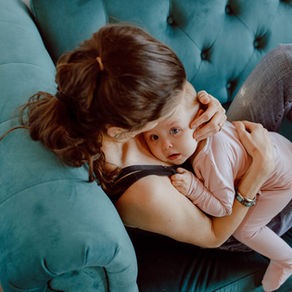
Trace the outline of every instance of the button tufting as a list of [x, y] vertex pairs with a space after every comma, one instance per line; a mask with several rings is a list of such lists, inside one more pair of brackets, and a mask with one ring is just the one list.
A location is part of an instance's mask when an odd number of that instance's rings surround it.
[[204, 60], [208, 60], [210, 59], [211, 49], [212, 48], [206, 48], [208, 49], [203, 49], [201, 52], [201, 59]]
[[253, 43], [254, 47], [254, 48], [258, 49], [260, 45], [260, 43], [257, 39], [253, 41], [255, 42]]
[[167, 18], [167, 22], [169, 25], [173, 25], [174, 24], [174, 20], [172, 16], [168, 16]]
[[262, 35], [257, 35], [254, 40], [253, 45], [255, 49], [262, 49], [267, 46], [268, 40], [269, 42], [269, 37], [270, 33], [267, 31], [263, 33], [260, 34]]
[[204, 60], [208, 59], [207, 58], [207, 53], [206, 52], [202, 52], [201, 54], [201, 58]]
[[229, 80], [226, 84], [226, 88], [228, 95], [229, 98], [231, 98], [238, 83], [238, 80], [233, 78], [234, 79]]
[[232, 12], [232, 10], [230, 4], [227, 4], [225, 8], [225, 13], [230, 15]]

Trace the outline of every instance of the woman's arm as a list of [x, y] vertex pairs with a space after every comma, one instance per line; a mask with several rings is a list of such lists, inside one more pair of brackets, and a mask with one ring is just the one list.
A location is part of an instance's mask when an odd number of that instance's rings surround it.
[[[239, 137], [240, 141], [247, 151], [252, 158], [252, 163], [240, 183], [238, 187], [239, 191], [244, 194], [248, 194], [248, 192], [254, 193], [255, 192], [257, 193], [262, 185], [267, 179], [272, 172], [274, 168], [274, 154], [273, 147], [268, 134], [268, 131], [260, 124], [247, 121], [238, 121], [233, 123], [237, 130]], [[258, 170], [261, 174], [253, 176], [256, 175]]]
[[[248, 170], [238, 184], [238, 191], [242, 194], [244, 198], [251, 199], [255, 198], [261, 187], [273, 171], [274, 167], [273, 147], [269, 137], [268, 132], [262, 125], [246, 121], [239, 122], [233, 122], [236, 128], [241, 142], [249, 154], [252, 158], [252, 162]], [[229, 225], [226, 221], [231, 217], [235, 220], [229, 224], [237, 224], [239, 219], [239, 225], [247, 212], [249, 208], [244, 206], [236, 200], [235, 201], [233, 207], [233, 212], [229, 217], [221, 218], [217, 218], [213, 220], [214, 230], [218, 230], [218, 234], [220, 238], [220, 230], [225, 228]]]
[[[137, 228], [162, 234], [173, 238], [177, 240], [204, 247], [217, 247], [227, 240], [237, 228], [247, 213], [249, 208], [244, 206], [235, 199], [232, 215], [220, 218], [210, 218], [202, 212], [172, 186], [168, 177], [148, 176], [138, 181], [130, 187], [122, 197], [118, 201], [116, 206], [125, 224]], [[247, 173], [239, 183], [238, 189], [244, 197], [251, 199], [255, 197], [261, 185], [265, 182], [273, 167], [272, 148], [267, 133], [262, 127], [257, 124], [250, 124], [244, 123], [236, 126], [243, 143], [252, 158], [252, 163]]]
[[191, 123], [190, 127], [195, 130], [194, 134], [194, 138], [198, 141], [200, 141], [220, 131], [226, 120], [225, 110], [219, 101], [211, 95], [204, 91], [200, 91], [197, 96], [199, 101], [206, 110], [198, 117], [194, 119]]

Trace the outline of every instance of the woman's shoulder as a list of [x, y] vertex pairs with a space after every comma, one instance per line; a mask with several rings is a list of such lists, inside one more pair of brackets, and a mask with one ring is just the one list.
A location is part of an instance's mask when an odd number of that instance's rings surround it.
[[[166, 176], [149, 175], [149, 176], [144, 177], [137, 181], [128, 188], [118, 200], [115, 205], [120, 215], [123, 220], [125, 225], [129, 226], [142, 227], [147, 221], [150, 225], [149, 219], [157, 216], [157, 214], [160, 214], [165, 205], [165, 202], [169, 200], [173, 192], [177, 192], [175, 188], [172, 185], [169, 178]], [[153, 229], [148, 226], [147, 230]]]
[[155, 209], [158, 205], [160, 209], [165, 203], [165, 201], [177, 196], [182, 196], [171, 183], [169, 176], [148, 175], [133, 183], [129, 188], [125, 191], [117, 202], [119, 204], [135, 205], [139, 205], [144, 208]]
[[[190, 200], [176, 190], [171, 183], [169, 177], [160, 177], [153, 175], [144, 178], [138, 181], [128, 189], [117, 203], [116, 207], [125, 225], [165, 235], [178, 240], [188, 242], [195, 244], [205, 244], [205, 242], [202, 243], [202, 237], [207, 237], [205, 233], [209, 233], [208, 229], [210, 225], [209, 218], [202, 213]], [[201, 227], [206, 225], [206, 229]], [[198, 232], [202, 235], [197, 236]], [[197, 230], [197, 232], [192, 231]]]
[[139, 198], [147, 197], [148, 201], [151, 198], [157, 198], [157, 196], [161, 197], [160, 196], [165, 194], [165, 191], [167, 191], [175, 189], [172, 185], [169, 176], [175, 173], [176, 172], [172, 172], [171, 168], [166, 170], [170, 172], [167, 174], [148, 173], [148, 174], [138, 179], [130, 185], [123, 195], [124, 196], [131, 194], [132, 195]]
[[170, 166], [156, 165], [132, 165], [121, 169], [118, 175], [112, 184], [110, 192], [110, 196], [113, 201], [117, 201], [133, 184], [137, 185], [136, 182], [140, 181], [144, 178], [150, 176], [169, 176], [176, 173], [175, 167]]

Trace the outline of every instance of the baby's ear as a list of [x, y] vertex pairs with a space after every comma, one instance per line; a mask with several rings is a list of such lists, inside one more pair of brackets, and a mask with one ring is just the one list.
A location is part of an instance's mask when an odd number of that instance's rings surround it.
[[124, 142], [129, 139], [135, 137], [133, 136], [137, 135], [132, 132], [123, 128], [119, 127], [112, 126], [108, 126], [106, 132], [108, 136], [118, 141], [119, 142]]
[[118, 138], [121, 134], [122, 133], [124, 132], [124, 129], [119, 127], [112, 126], [108, 126], [107, 129], [107, 135], [113, 138]]

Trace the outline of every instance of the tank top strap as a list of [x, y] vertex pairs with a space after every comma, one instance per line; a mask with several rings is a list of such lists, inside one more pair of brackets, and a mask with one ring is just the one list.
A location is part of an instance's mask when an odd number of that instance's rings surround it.
[[172, 175], [176, 173], [176, 166], [149, 165], [132, 165], [134, 166], [129, 166], [122, 169], [119, 174], [115, 180], [114, 184], [110, 192], [110, 199], [114, 202], [116, 202], [127, 189], [134, 183], [140, 179], [147, 176], [152, 175], [164, 176], [168, 176]]

